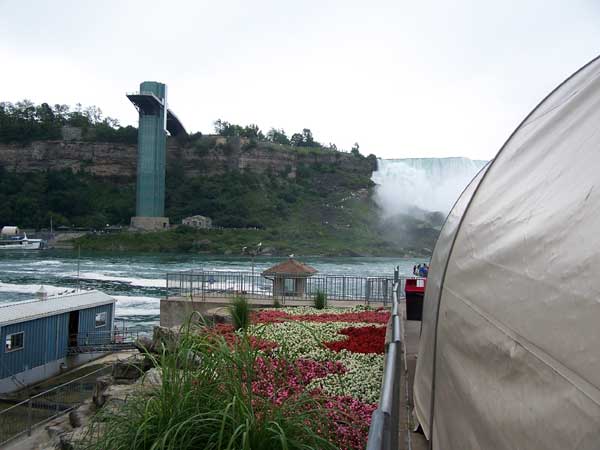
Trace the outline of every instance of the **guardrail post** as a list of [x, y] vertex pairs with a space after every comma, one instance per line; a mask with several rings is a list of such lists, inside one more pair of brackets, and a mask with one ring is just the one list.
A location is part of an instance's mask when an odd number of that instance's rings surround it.
[[[397, 290], [400, 283], [396, 282], [392, 288], [392, 311], [391, 320], [392, 334], [385, 357], [385, 367], [381, 394], [378, 408], [373, 414], [367, 442], [367, 450], [379, 450], [398, 449], [399, 443], [400, 417], [400, 389], [403, 372], [400, 368], [402, 357], [402, 332], [398, 301]], [[367, 291], [370, 295], [370, 286], [367, 280]]]
[[32, 412], [31, 399], [28, 399], [27, 404], [27, 432], [28, 436], [31, 436], [32, 432]]
[[165, 297], [168, 301], [169, 295], [169, 273], [167, 273], [166, 276], [166, 293]]
[[379, 408], [378, 408], [372, 413], [371, 425], [369, 431], [367, 443], [367, 450], [383, 450], [389, 448], [384, 446], [385, 440], [385, 436], [389, 434], [390, 420], [390, 416]]

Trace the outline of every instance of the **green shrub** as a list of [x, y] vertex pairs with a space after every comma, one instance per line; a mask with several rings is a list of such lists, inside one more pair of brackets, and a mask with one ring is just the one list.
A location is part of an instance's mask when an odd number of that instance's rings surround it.
[[282, 306], [279, 298], [275, 296], [274, 299], [273, 306], [276, 308], [281, 308]]
[[234, 328], [237, 330], [245, 330], [249, 324], [250, 320], [250, 307], [248, 302], [246, 298], [242, 296], [237, 296], [232, 299], [232, 303], [229, 307], [229, 311], [232, 316]]
[[208, 155], [212, 146], [210, 139], [200, 138], [194, 142], [193, 147], [198, 155], [200, 156], [204, 156]]
[[327, 300], [326, 295], [324, 292], [318, 291], [314, 297], [313, 304], [315, 308], [320, 310], [325, 308], [327, 304]]

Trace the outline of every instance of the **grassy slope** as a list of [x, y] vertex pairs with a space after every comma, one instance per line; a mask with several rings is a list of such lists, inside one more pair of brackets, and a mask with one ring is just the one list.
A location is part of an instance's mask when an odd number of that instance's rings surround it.
[[334, 198], [340, 195], [330, 195], [324, 202], [320, 199], [302, 198], [292, 207], [285, 217], [275, 220], [273, 224], [264, 229], [231, 229], [193, 230], [183, 227], [165, 232], [145, 233], [134, 233], [126, 232], [115, 235], [86, 236], [78, 241], [82, 248], [102, 250], [165, 251], [196, 252], [218, 254], [240, 254], [242, 246], [252, 246], [261, 241], [266, 252], [281, 255], [286, 255], [292, 253], [306, 255], [398, 255], [402, 251], [380, 236], [377, 228], [375, 207], [368, 196], [344, 201]]

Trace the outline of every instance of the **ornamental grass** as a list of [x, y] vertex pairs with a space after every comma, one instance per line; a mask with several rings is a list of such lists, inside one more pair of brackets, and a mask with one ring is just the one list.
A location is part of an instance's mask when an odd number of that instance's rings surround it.
[[232, 298], [232, 302], [229, 307], [229, 311], [232, 317], [233, 324], [236, 330], [246, 329], [250, 322], [250, 306], [247, 300], [244, 296], [237, 296]]
[[140, 388], [123, 403], [105, 406], [95, 417], [85, 438], [77, 447], [92, 450], [186, 450], [191, 449], [226, 450], [233, 449], [260, 450], [357, 449], [363, 447], [365, 431], [368, 426], [363, 417], [355, 412], [357, 406], [350, 400], [323, 395], [317, 390], [304, 389], [314, 378], [343, 372], [344, 368], [338, 363], [324, 363], [312, 361], [294, 361], [286, 358], [285, 351], [280, 350], [275, 358], [268, 356], [251, 342], [243, 332], [234, 340], [216, 337], [214, 333], [198, 333], [187, 330], [182, 333], [176, 352], [164, 352], [158, 357], [149, 356], [162, 374], [162, 384], [149, 388]]
[[314, 306], [315, 309], [320, 310], [324, 309], [327, 305], [327, 298], [325, 293], [321, 291], [317, 291], [315, 295], [313, 300]]

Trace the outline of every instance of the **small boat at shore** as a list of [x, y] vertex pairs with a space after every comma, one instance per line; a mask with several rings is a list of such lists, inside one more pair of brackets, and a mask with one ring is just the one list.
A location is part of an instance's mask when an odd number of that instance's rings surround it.
[[5, 250], [36, 250], [44, 248], [45, 241], [41, 239], [29, 239], [25, 233], [23, 236], [13, 236], [4, 239], [0, 239], [0, 251]]

